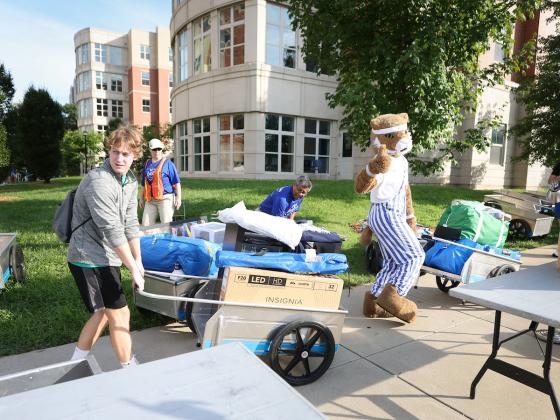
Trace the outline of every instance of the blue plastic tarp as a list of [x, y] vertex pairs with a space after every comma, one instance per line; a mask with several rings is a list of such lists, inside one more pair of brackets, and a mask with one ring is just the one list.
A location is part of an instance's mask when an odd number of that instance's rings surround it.
[[262, 255], [258, 255], [233, 251], [226, 251], [222, 250], [218, 252], [216, 259], [218, 267], [235, 266], [277, 270], [294, 273], [340, 274], [346, 272], [348, 269], [347, 257], [343, 254], [333, 253], [327, 253], [317, 254], [317, 261], [311, 262], [305, 262], [306, 254], [301, 254], [278, 252], [273, 252]]
[[216, 253], [221, 249], [220, 245], [200, 239], [184, 237], [173, 236], [169, 234], [156, 234], [154, 235], [147, 235], [140, 238], [142, 261], [145, 269], [166, 272], [172, 272], [176, 263], [178, 263], [185, 274], [199, 276], [216, 276], [218, 269], [216, 262]]

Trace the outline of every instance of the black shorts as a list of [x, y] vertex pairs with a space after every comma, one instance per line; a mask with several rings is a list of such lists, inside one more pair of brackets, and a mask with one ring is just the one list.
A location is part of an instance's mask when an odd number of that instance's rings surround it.
[[127, 305], [126, 298], [122, 290], [120, 267], [111, 266], [91, 268], [77, 266], [71, 263], [67, 263], [74, 278], [82, 299], [88, 311], [91, 313], [104, 309], [120, 309]]

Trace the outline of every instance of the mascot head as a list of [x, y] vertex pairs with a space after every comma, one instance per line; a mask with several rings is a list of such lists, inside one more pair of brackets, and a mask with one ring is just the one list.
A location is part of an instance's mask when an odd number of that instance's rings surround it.
[[381, 144], [386, 145], [387, 151], [390, 155], [395, 156], [408, 153], [412, 148], [412, 139], [408, 127], [408, 117], [407, 113], [401, 113], [399, 114], [385, 114], [372, 119], [370, 123], [372, 129], [370, 138], [374, 147], [378, 148]]

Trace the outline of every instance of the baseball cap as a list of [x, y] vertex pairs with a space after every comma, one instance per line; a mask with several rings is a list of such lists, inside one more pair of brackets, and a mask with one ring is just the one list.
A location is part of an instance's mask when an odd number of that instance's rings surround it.
[[149, 146], [150, 150], [157, 149], [163, 149], [164, 147], [163, 143], [158, 139], [154, 138], [149, 141]]

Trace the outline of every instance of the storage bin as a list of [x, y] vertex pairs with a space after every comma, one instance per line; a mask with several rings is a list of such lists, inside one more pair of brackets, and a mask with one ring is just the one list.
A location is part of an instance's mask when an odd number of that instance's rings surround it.
[[214, 243], [223, 244], [224, 240], [225, 230], [226, 226], [224, 223], [214, 222], [205, 223], [191, 226], [191, 231], [194, 237], [200, 239], [206, 240]]

